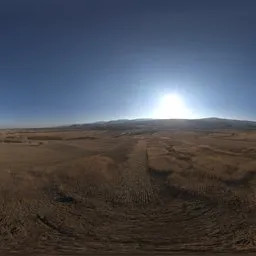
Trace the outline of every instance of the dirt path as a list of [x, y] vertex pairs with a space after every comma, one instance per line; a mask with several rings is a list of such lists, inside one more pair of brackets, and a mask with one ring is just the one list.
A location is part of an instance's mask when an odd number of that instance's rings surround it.
[[152, 201], [154, 197], [154, 194], [149, 175], [147, 167], [146, 142], [144, 141], [139, 141], [129, 156], [127, 162], [119, 166], [120, 172], [120, 178], [115, 195], [116, 199], [114, 199], [114, 203], [116, 203], [119, 205], [133, 206], [138, 205], [144, 205]]

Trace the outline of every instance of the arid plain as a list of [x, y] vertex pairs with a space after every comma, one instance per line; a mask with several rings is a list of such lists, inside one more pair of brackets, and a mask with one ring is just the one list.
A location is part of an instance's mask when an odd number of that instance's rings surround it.
[[193, 252], [211, 251], [216, 252], [256, 252], [256, 131], [230, 130], [162, 130], [151, 132], [124, 132], [117, 130], [67, 129], [51, 130], [0, 130], [0, 249], [9, 251], [77, 253], [90, 252]]

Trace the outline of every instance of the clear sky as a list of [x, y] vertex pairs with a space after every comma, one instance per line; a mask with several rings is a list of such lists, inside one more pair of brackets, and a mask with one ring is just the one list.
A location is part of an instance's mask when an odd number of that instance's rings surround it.
[[44, 0], [2, 0], [0, 6], [0, 127], [43, 126], [125, 118], [143, 118], [153, 117], [161, 99], [168, 95], [178, 94], [188, 109], [193, 113], [193, 117], [205, 117], [212, 116], [256, 120], [256, 1], [217, 0], [213, 1], [201, 0], [173, 1], [167, 0]]

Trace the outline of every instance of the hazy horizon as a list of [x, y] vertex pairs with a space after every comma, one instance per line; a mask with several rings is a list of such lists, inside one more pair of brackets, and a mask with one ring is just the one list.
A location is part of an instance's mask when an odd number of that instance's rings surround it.
[[69, 123], [54, 125], [30, 125], [10, 126], [2, 126], [1, 125], [0, 130], [11, 129], [24, 129], [51, 128], [65, 127], [69, 126], [78, 125], [82, 125], [102, 123], [112, 122], [125, 121], [147, 120], [151, 121], [154, 120], [198, 120], [211, 119], [215, 119], [235, 121], [255, 122], [256, 122], [256, 120], [240, 119], [234, 119], [230, 118], [218, 117], [208, 116], [210, 117], [194, 118], [142, 118], [130, 118], [132, 119], [126, 118], [115, 119], [103, 120], [98, 120], [91, 122], [81, 122]]

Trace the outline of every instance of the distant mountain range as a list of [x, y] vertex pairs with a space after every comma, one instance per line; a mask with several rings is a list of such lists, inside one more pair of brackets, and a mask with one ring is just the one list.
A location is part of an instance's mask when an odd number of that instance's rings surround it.
[[256, 122], [252, 121], [235, 120], [212, 117], [213, 118], [193, 119], [134, 119], [130, 120], [128, 119], [124, 119], [107, 121], [83, 124], [78, 124], [67, 126], [60, 127], [58, 128], [71, 129], [69, 128], [78, 129], [97, 129], [101, 130], [105, 129], [124, 130], [144, 129], [159, 130], [179, 129], [200, 130], [225, 129], [235, 129], [256, 130]]

